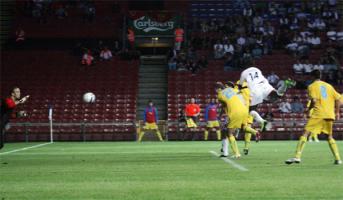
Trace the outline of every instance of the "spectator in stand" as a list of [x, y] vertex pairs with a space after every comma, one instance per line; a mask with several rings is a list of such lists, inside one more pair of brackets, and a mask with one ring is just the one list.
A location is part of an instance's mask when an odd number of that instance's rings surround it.
[[118, 55], [118, 54], [120, 51], [121, 50], [120, 45], [118, 40], [117, 39], [114, 43], [113, 50], [114, 54], [117, 55]]
[[86, 2], [85, 3], [82, 7], [83, 7], [83, 21], [86, 22], [91, 22], [89, 23], [93, 22], [94, 18], [95, 18], [96, 10], [94, 5], [92, 4], [94, 3]]
[[199, 68], [196, 62], [195, 62], [191, 59], [190, 61], [189, 59], [186, 65], [187, 70], [191, 72], [192, 72], [193, 75], [195, 75], [195, 74], [198, 70]]
[[282, 113], [289, 113], [293, 110], [291, 110], [291, 106], [289, 102], [286, 100], [285, 100], [280, 103], [279, 104], [279, 111]]
[[57, 18], [59, 19], [63, 19], [67, 17], [68, 15], [68, 14], [63, 5], [59, 5], [59, 6], [56, 11], [55, 13]]
[[264, 35], [266, 35], [273, 36], [275, 32], [275, 28], [272, 26], [270, 22], [267, 22], [267, 23], [264, 29]]
[[243, 67], [248, 67], [250, 63], [251, 65], [253, 58], [251, 53], [250, 52], [249, 48], [246, 48], [243, 54], [242, 61], [242, 63], [241, 61]]
[[318, 35], [314, 35], [309, 37], [308, 38], [308, 43], [309, 43], [311, 48], [315, 49], [319, 49], [321, 46], [321, 40], [319, 36]]
[[271, 85], [276, 86], [278, 82], [280, 79], [275, 73], [275, 72], [272, 71], [271, 73], [267, 78], [268, 81]]
[[106, 60], [111, 60], [113, 56], [112, 57], [112, 53], [107, 47], [103, 47], [105, 48], [100, 52], [100, 59], [103, 60], [108, 61]]
[[234, 49], [233, 45], [226, 41], [224, 44], [223, 49], [224, 47], [224, 52], [225, 54], [229, 53], [233, 54], [234, 53]]
[[203, 20], [200, 25], [201, 26], [201, 30], [203, 33], [207, 33], [209, 31], [209, 27], [207, 23], [207, 21]]
[[181, 55], [178, 55], [176, 62], [177, 62], [177, 71], [187, 71], [186, 65], [187, 63], [186, 59]]
[[214, 46], [214, 58], [216, 59], [220, 59], [224, 57], [224, 47], [218, 39], [216, 43]]
[[197, 104], [196, 103], [194, 98], [191, 98], [189, 103], [185, 105], [185, 115], [187, 128], [196, 128], [197, 126], [198, 116], [199, 118], [200, 112], [200, 106]]
[[324, 70], [324, 66], [319, 62], [317, 64], [313, 65], [313, 70], [318, 70], [322, 72]]
[[331, 27], [327, 33], [326, 36], [327, 34], [328, 39], [334, 42], [335, 40], [336, 42], [337, 37], [337, 33], [334, 27]]
[[331, 7], [335, 7], [337, 3], [337, 0], [328, 0], [328, 5]]
[[187, 51], [186, 57], [188, 57], [185, 59], [190, 60], [195, 60], [197, 56], [196, 57], [196, 52], [194, 48], [192, 46], [188, 48]]
[[291, 109], [292, 113], [303, 113], [304, 111], [304, 107], [302, 103], [301, 104], [300, 100], [298, 96], [296, 96], [293, 98], [293, 102], [291, 104]]
[[169, 70], [176, 70], [177, 67], [176, 58], [172, 57], [172, 59], [171, 57], [168, 63]]
[[177, 49], [181, 49], [181, 47], [183, 40], [184, 31], [178, 24], [178, 26], [175, 30], [174, 35], [175, 33], [175, 48]]
[[262, 46], [261, 46], [256, 43], [253, 48], [252, 50], [252, 54], [253, 58], [261, 58], [261, 57], [263, 53], [263, 43], [262, 45]]
[[324, 71], [336, 70], [338, 69], [339, 63], [335, 55], [334, 49], [332, 48], [328, 48], [325, 53], [320, 59], [321, 64], [325, 65], [324, 66]]
[[297, 59], [297, 64], [296, 62], [293, 66], [293, 69], [296, 74], [303, 74], [304, 72], [304, 68], [303, 63], [302, 65], [299, 59]]
[[242, 47], [244, 47], [246, 44], [246, 38], [241, 34], [237, 39], [237, 44]]
[[294, 16], [291, 20], [290, 23], [291, 21], [290, 26], [290, 30], [294, 30], [292, 31], [297, 30], [299, 29], [299, 27], [298, 21], [297, 17]]
[[251, 7], [250, 6], [248, 7], [243, 9], [243, 14], [242, 12], [243, 16], [251, 17], [253, 13], [253, 11]]
[[16, 41], [17, 43], [21, 43], [21, 42], [25, 41], [25, 32], [22, 28], [18, 28], [15, 34], [16, 34]]
[[90, 50], [87, 50], [82, 57], [81, 64], [84, 65], [90, 66], [94, 64], [95, 64], [94, 57], [92, 55]]
[[339, 18], [338, 12], [333, 8], [324, 8], [323, 12], [322, 13], [322, 17], [326, 22], [327, 20], [328, 24], [334, 24]]
[[157, 108], [156, 108], [151, 100], [149, 100], [148, 104], [149, 105], [145, 108], [143, 117], [144, 121], [144, 125], [142, 129], [138, 131], [138, 137], [139, 135], [138, 142], [142, 142], [141, 141], [145, 133], [145, 131], [150, 130], [154, 131], [158, 137], [160, 141], [163, 141], [162, 137], [157, 125], [158, 121], [158, 113]]
[[263, 26], [263, 18], [261, 16], [257, 15], [252, 19], [254, 20], [252, 20], [255, 32], [256, 32], [260, 29], [259, 28]]
[[305, 75], [306, 74], [310, 74], [313, 70], [313, 65], [309, 63], [309, 61], [310, 60], [306, 59], [304, 64], [303, 65]]
[[311, 22], [311, 21], [308, 22], [307, 27], [311, 29], [309, 30], [318, 30], [322, 31], [325, 30], [326, 26], [326, 25], [323, 19], [318, 16]]

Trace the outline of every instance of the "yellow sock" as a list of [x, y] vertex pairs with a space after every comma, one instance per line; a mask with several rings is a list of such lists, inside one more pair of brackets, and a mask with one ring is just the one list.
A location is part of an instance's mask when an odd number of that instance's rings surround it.
[[244, 129], [245, 134], [246, 133], [249, 133], [255, 135], [256, 135], [257, 131], [254, 129], [248, 126], [247, 125]]
[[141, 131], [140, 133], [139, 131], [139, 137], [138, 142], [142, 142], [141, 141], [145, 133], [143, 132], [145, 131]]
[[220, 139], [221, 141], [221, 131], [219, 130], [216, 131], [217, 137], [218, 142]]
[[204, 140], [206, 140], [207, 142], [208, 138], [208, 133], [209, 135], [208, 130], [205, 130], [204, 133]]
[[336, 143], [334, 139], [332, 138], [328, 140], [328, 143], [331, 150], [335, 158], [335, 160], [341, 160], [339, 153], [339, 151]]
[[234, 155], [239, 156], [240, 156], [239, 150], [238, 149], [236, 140], [234, 136], [229, 136], [229, 140], [232, 151], [234, 154]]
[[163, 141], [163, 139], [161, 135], [160, 131], [157, 130], [156, 133], [160, 141]]
[[249, 149], [251, 140], [251, 136], [253, 136], [249, 133], [246, 133], [244, 137], [245, 141], [245, 145], [244, 149]]
[[296, 149], [296, 153], [295, 157], [298, 158], [300, 158], [306, 142], [307, 141], [307, 137], [303, 136], [301, 136], [298, 142]]

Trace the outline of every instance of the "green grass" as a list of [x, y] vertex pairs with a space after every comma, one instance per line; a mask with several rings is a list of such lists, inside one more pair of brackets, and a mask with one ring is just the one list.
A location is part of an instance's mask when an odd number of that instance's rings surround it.
[[[194, 199], [198, 200], [207, 199], [255, 199], [259, 200], [266, 199], [274, 200], [289, 199], [309, 200], [318, 199], [343, 199], [343, 166], [333, 165], [333, 158], [326, 142], [316, 143], [307, 143], [301, 164], [285, 165], [284, 160], [293, 156], [297, 141], [264, 141], [258, 144], [252, 143], [250, 155], [234, 161], [250, 171], [243, 172], [209, 153], [212, 150], [219, 150], [220, 142], [146, 142], [140, 143], [130, 142], [56, 143], [36, 148], [9, 154], [0, 155], [0, 200], [23, 200], [54, 199], [59, 200], [114, 199], [121, 200], [130, 199], [134, 200], [141, 199], [153, 200], [172, 199]], [[1, 152], [9, 151], [38, 144], [36, 143], [19, 143], [15, 144], [7, 144]], [[338, 144], [342, 155], [343, 142], [339, 141]], [[241, 150], [243, 143], [239, 141]]]

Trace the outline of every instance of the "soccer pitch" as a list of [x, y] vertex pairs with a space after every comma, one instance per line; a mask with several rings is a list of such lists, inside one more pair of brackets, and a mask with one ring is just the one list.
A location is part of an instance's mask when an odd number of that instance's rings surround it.
[[[129, 199], [135, 200], [140, 199], [154, 200], [169, 199], [240, 199], [274, 200], [287, 199], [343, 199], [343, 165], [333, 165], [333, 159], [326, 140], [319, 143], [307, 143], [303, 155], [301, 164], [284, 165], [284, 160], [294, 156], [296, 141], [263, 141], [259, 143], [252, 143], [249, 155], [237, 160], [230, 159], [231, 163], [214, 156], [211, 151], [219, 152], [220, 142], [144, 142], [140, 143], [132, 142], [87, 142], [83, 143], [59, 142], [21, 151], [5, 154], [0, 154], [0, 200], [49, 199], [63, 200], [110, 199], [124, 200]], [[32, 146], [39, 143], [17, 143], [15, 144], [7, 144], [1, 153]], [[342, 156], [343, 142], [337, 141]], [[239, 141], [239, 146], [242, 153], [243, 142]]]

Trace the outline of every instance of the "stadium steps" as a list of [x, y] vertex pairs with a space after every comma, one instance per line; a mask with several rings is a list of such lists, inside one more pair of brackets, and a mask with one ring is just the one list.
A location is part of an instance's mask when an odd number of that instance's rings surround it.
[[159, 119], [163, 120], [166, 119], [166, 115], [167, 111], [166, 112], [167, 92], [167, 70], [166, 61], [165, 57], [159, 56], [141, 56], [141, 63], [139, 71], [138, 93], [137, 106], [137, 119], [142, 121], [143, 117], [143, 113], [146, 106], [149, 100], [153, 100], [154, 103], [158, 110]]

